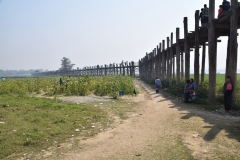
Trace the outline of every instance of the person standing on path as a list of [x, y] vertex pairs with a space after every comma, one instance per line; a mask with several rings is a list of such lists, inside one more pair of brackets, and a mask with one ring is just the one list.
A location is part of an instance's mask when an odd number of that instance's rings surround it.
[[161, 85], [161, 81], [157, 76], [155, 80], [156, 88], [156, 93], [159, 93], [159, 90]]
[[233, 88], [233, 83], [231, 81], [231, 77], [229, 76], [227, 76], [226, 83], [224, 85], [224, 89], [223, 87], [224, 93], [224, 102], [225, 110], [226, 112], [230, 112], [231, 114], [232, 102], [232, 94], [233, 90], [234, 86]]

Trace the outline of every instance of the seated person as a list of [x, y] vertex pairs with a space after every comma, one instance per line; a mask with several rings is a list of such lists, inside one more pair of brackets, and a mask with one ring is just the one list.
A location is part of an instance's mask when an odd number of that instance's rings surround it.
[[195, 84], [193, 79], [191, 79], [190, 82], [189, 90], [190, 92], [194, 92], [195, 88]]
[[185, 89], [185, 90], [189, 90], [188, 89], [190, 86], [190, 80], [186, 80]]
[[[193, 79], [191, 79], [189, 85], [190, 86], [185, 88], [184, 97], [184, 101], [187, 102], [188, 102], [188, 100], [189, 94], [194, 92], [195, 88], [195, 84]], [[186, 85], [187, 87], [187, 84]]]

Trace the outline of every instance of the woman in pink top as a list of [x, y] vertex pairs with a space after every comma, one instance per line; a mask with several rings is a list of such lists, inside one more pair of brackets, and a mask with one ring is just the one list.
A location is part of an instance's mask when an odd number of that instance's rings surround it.
[[231, 77], [229, 76], [227, 76], [227, 79], [225, 84], [224, 85], [224, 101], [225, 111], [227, 112], [231, 112], [232, 102], [232, 96], [233, 88], [234, 88], [232, 83], [231, 81]]

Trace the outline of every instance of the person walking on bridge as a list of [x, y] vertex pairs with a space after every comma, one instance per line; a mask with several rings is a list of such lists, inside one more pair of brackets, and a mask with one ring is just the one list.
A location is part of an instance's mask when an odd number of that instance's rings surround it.
[[223, 0], [222, 4], [223, 8], [223, 11], [229, 11], [230, 9], [230, 2], [226, 0]]
[[223, 6], [221, 4], [219, 7], [218, 13], [218, 17], [219, 19], [222, 15], [223, 11]]
[[203, 13], [204, 9], [202, 7], [199, 17], [200, 22], [201, 20], [201, 26], [203, 23]]
[[202, 23], [208, 23], [209, 19], [208, 21], [209, 17], [209, 9], [205, 3], [203, 13], [203, 20], [204, 22]]

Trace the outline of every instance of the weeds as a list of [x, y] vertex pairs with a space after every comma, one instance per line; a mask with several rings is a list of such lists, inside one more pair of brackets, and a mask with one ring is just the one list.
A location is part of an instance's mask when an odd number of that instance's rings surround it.
[[62, 94], [67, 96], [76, 95], [84, 96], [93, 93], [100, 96], [105, 96], [107, 95], [112, 97], [117, 98], [118, 92], [120, 90], [124, 90], [125, 94], [131, 95], [133, 94], [134, 86], [131, 77], [118, 75], [116, 76], [102, 76], [96, 77], [92, 76], [72, 77], [63, 77], [63, 85], [59, 85], [59, 78], [36, 78], [6, 79], [6, 81], [0, 83], [0, 95], [3, 94], [14, 93], [20, 95], [24, 95], [28, 93], [36, 93], [38, 94], [43, 93], [49, 96], [60, 95]]

